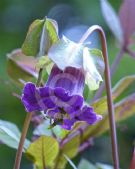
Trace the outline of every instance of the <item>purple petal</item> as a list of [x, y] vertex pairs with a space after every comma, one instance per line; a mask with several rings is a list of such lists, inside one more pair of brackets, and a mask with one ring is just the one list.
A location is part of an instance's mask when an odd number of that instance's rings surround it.
[[62, 88], [58, 88], [54, 89], [55, 96], [57, 97], [57, 99], [55, 105], [56, 103], [58, 107], [62, 107], [66, 109], [64, 110], [68, 110], [70, 107], [74, 110], [79, 109], [82, 107], [83, 103], [83, 97], [79, 95], [76, 95], [70, 96], [69, 93]]
[[66, 90], [60, 87], [58, 87], [54, 89], [54, 95], [61, 100], [62, 100], [66, 102], [70, 100], [70, 96], [69, 96], [68, 92], [64, 91]]
[[37, 92], [35, 85], [32, 83], [28, 82], [25, 86], [23, 90], [22, 101], [22, 102], [24, 105], [27, 112], [36, 111], [40, 110], [38, 111], [42, 110], [41, 109], [37, 101], [37, 98], [35, 96]]
[[52, 69], [51, 73], [47, 82], [46, 86], [48, 86], [52, 88], [60, 87], [64, 89], [70, 93], [70, 95], [75, 94], [83, 95], [84, 86], [84, 82], [85, 80], [83, 71], [80, 69], [75, 68], [71, 67], [67, 67], [64, 71], [60, 70], [55, 64]]
[[36, 111], [46, 111], [47, 109], [54, 108], [55, 106], [54, 102], [50, 99], [49, 94], [52, 92], [50, 88], [46, 87], [42, 88], [36, 88], [36, 86], [32, 83], [27, 83], [24, 88], [23, 91], [22, 98], [22, 102], [24, 105], [27, 112]]
[[53, 108], [55, 109], [51, 109], [47, 111], [47, 115], [52, 118], [54, 119], [58, 117], [55, 117], [58, 115], [55, 115], [60, 113], [58, 112], [60, 112], [58, 108]]
[[71, 130], [73, 125], [74, 125], [75, 121], [74, 119], [70, 120], [71, 119], [64, 119], [63, 122], [62, 128], [66, 129], [67, 130]]
[[92, 107], [86, 106], [84, 106], [82, 110], [80, 115], [78, 116], [78, 120], [87, 122], [89, 124], [93, 124], [102, 119], [102, 116], [101, 115], [97, 115], [94, 111]]

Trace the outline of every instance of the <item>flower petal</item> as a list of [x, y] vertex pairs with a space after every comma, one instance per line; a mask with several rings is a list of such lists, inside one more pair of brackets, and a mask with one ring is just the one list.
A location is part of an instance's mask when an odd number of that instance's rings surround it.
[[86, 80], [85, 81], [88, 86], [90, 90], [94, 90], [98, 89], [101, 81], [103, 81], [101, 76], [97, 69], [92, 56], [90, 53], [89, 49], [86, 46], [83, 51], [83, 67], [85, 72], [85, 76]]
[[42, 110], [41, 109], [37, 101], [37, 99], [35, 95], [37, 91], [36, 88], [36, 87], [33, 83], [29, 82], [25, 85], [25, 86], [23, 90], [22, 101], [22, 102], [24, 105], [27, 112], [36, 111], [40, 110], [38, 111]]
[[64, 89], [68, 92], [69, 92], [70, 95], [77, 94], [83, 95], [84, 85], [84, 83], [85, 79], [83, 70], [81, 69], [71, 67], [67, 67], [64, 71], [60, 70], [55, 64], [52, 69], [51, 73], [47, 82], [46, 86], [48, 86], [52, 88], [60, 87]]
[[63, 36], [61, 40], [60, 40], [50, 48], [48, 55], [51, 60], [53, 60], [53, 62], [57, 64], [58, 67], [62, 70], [63, 70], [67, 67], [69, 66], [78, 68], [82, 67], [82, 62], [83, 58], [82, 60], [83, 52], [83, 46], [82, 44], [78, 44], [71, 41], [64, 36]]
[[93, 124], [102, 119], [102, 116], [101, 115], [97, 115], [94, 111], [92, 107], [88, 106], [85, 105], [82, 110], [80, 116], [79, 114], [78, 118], [80, 121], [84, 121], [88, 123], [89, 124]]
[[71, 130], [73, 125], [75, 122], [75, 120], [74, 119], [70, 120], [68, 119], [64, 119], [62, 127], [63, 128], [67, 130]]

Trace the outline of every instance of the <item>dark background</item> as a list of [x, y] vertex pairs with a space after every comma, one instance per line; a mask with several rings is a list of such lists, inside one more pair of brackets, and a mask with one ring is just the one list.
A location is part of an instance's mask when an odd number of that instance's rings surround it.
[[[48, 17], [53, 18], [57, 20], [59, 25], [59, 33], [62, 34], [63, 32], [68, 35], [71, 39], [76, 40], [87, 27], [96, 24], [101, 25], [104, 29], [106, 33], [107, 37], [110, 64], [114, 58], [119, 50], [117, 45], [103, 18], [101, 13], [100, 2], [99, 0], [22, 0], [1, 0], [0, 3], [0, 119], [4, 119], [13, 122], [15, 122], [20, 129], [21, 130], [24, 120], [26, 114], [23, 107], [18, 99], [12, 96], [13, 91], [19, 90], [11, 81], [8, 76], [6, 72], [6, 54], [10, 52], [15, 48], [20, 48], [25, 38], [27, 30], [29, 26], [32, 21], [38, 18], [42, 18], [47, 15]], [[120, 158], [121, 168], [126, 169], [128, 166], [131, 155], [135, 133], [134, 130], [135, 127], [134, 122], [135, 118], [133, 117], [118, 125], [118, 140], [120, 148]], [[78, 157], [77, 160], [82, 157], [87, 159], [92, 162], [102, 162], [106, 163], [111, 164], [111, 158], [110, 141], [107, 132], [102, 137], [95, 139], [95, 145], [91, 148], [90, 148]], [[113, 86], [122, 76], [133, 74], [135, 73], [134, 65], [135, 61], [127, 56], [125, 56], [122, 60], [112, 81]], [[16, 151], [4, 145], [0, 145], [0, 169], [9, 169], [13, 168], [13, 165]], [[121, 4], [121, 0], [113, 1], [115, 0], [111, 0], [109, 1], [117, 12]], [[22, 169], [30, 168], [30, 162], [23, 157], [22, 165]], [[78, 25], [82, 25], [78, 27], [76, 35], [72, 36], [70, 31], [72, 27]], [[133, 86], [125, 93], [131, 93], [135, 87]], [[31, 131], [29, 131], [29, 138], [31, 135]], [[127, 130], [123, 130], [124, 127]]]

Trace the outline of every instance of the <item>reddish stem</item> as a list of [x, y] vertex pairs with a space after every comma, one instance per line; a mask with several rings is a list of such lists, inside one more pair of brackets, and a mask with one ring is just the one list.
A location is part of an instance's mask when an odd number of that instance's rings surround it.
[[107, 96], [108, 108], [109, 116], [109, 120], [111, 136], [112, 150], [112, 154], [113, 158], [114, 166], [115, 169], [119, 169], [119, 164], [118, 149], [117, 144], [116, 129], [114, 113], [114, 108], [112, 99], [111, 84], [111, 79], [109, 66], [108, 57], [107, 46], [105, 34], [103, 30], [100, 26], [96, 25], [91, 27], [90, 27], [83, 36], [80, 41], [80, 43], [83, 43], [88, 37], [91, 34], [95, 31], [99, 31], [98, 32], [100, 36], [102, 46], [102, 50], [105, 64], [105, 80]]
[[135, 169], [135, 147], [134, 150], [132, 158], [129, 169]]

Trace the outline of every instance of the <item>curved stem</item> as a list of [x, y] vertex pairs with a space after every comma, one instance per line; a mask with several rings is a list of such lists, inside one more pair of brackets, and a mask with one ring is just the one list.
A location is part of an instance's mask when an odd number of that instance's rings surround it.
[[83, 43], [88, 37], [91, 34], [95, 31], [97, 31], [99, 33], [102, 46], [102, 50], [105, 64], [105, 80], [107, 96], [108, 109], [109, 115], [109, 120], [111, 136], [112, 148], [112, 154], [113, 158], [114, 166], [115, 169], [119, 169], [119, 164], [118, 149], [117, 144], [116, 129], [114, 113], [114, 108], [112, 99], [111, 86], [111, 81], [109, 65], [108, 58], [107, 46], [105, 34], [103, 30], [100, 26], [96, 25], [91, 27], [86, 31], [86, 32], [82, 38], [81, 37], [80, 43]]
[[[23, 130], [22, 128], [22, 133], [19, 144], [18, 149], [16, 155], [14, 167], [14, 169], [19, 169], [20, 167], [21, 160], [22, 156], [23, 148], [25, 140], [27, 133], [30, 123], [32, 116], [32, 114], [34, 113], [31, 112], [27, 113], [24, 123]], [[43, 69], [41, 69], [40, 68], [38, 77], [37, 81], [36, 86], [39, 86], [41, 81], [42, 73]]]

